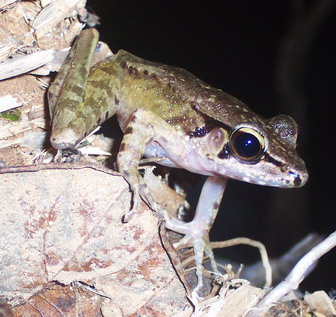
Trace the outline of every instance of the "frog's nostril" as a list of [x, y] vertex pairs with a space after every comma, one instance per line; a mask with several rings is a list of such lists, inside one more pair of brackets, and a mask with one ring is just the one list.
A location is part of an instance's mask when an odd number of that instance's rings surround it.
[[308, 178], [307, 178], [306, 174], [298, 174], [297, 172], [291, 171], [287, 174], [293, 177], [292, 183], [293, 187], [302, 187], [306, 182]]
[[294, 180], [294, 186], [299, 187], [301, 186], [302, 182], [302, 180], [300, 176], [298, 175], [297, 175]]

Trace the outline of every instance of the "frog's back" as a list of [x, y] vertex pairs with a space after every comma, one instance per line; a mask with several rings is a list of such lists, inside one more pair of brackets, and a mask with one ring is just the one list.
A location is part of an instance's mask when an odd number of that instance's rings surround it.
[[125, 51], [121, 50], [114, 57], [114, 61], [122, 68], [123, 72], [122, 97], [123, 95], [127, 104], [126, 109], [133, 111], [139, 108], [145, 107], [161, 117], [171, 124], [178, 124], [185, 130], [193, 131], [198, 128], [204, 126], [208, 119], [217, 120], [230, 127], [244, 120], [248, 120], [255, 115], [244, 103], [219, 89], [214, 88], [204, 82], [189, 72], [177, 67], [168, 66], [163, 64], [148, 61], [135, 56]]

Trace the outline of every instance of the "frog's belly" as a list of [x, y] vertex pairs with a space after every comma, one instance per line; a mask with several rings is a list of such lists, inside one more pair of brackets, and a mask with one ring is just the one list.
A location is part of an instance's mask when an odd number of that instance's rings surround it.
[[149, 159], [153, 158], [154, 159], [161, 159], [159, 160], [155, 160], [158, 164], [169, 167], [179, 168], [179, 166], [178, 166], [170, 160], [169, 159], [167, 153], [158, 143], [155, 142], [150, 144], [146, 147], [144, 156]]

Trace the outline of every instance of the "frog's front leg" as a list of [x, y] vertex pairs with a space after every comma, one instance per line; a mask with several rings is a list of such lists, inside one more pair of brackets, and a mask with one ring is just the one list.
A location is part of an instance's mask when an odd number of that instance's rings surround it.
[[202, 265], [204, 252], [209, 256], [213, 270], [217, 272], [217, 267], [210, 244], [208, 233], [216, 217], [222, 196], [226, 187], [227, 179], [223, 177], [211, 176], [207, 179], [203, 187], [194, 219], [190, 222], [186, 223], [177, 219], [169, 219], [166, 210], [156, 203], [138, 170], [139, 163], [141, 158], [144, 154], [147, 146], [156, 142], [170, 151], [175, 150], [175, 159], [179, 162], [186, 163], [182, 160], [187, 160], [188, 142], [184, 134], [180, 133], [165, 121], [150, 111], [142, 109], [138, 109], [133, 113], [125, 130], [117, 159], [119, 172], [123, 175], [130, 185], [133, 195], [133, 205], [131, 211], [125, 215], [124, 221], [129, 220], [139, 202], [140, 197], [162, 217], [166, 220], [166, 227], [171, 230], [186, 235], [175, 247], [188, 246], [193, 246], [195, 255], [196, 271], [198, 282], [195, 293], [202, 287]]
[[150, 111], [142, 109], [138, 109], [132, 114], [124, 134], [117, 158], [118, 171], [122, 174], [129, 184], [133, 195], [133, 205], [130, 211], [124, 215], [124, 221], [126, 222], [131, 218], [134, 213], [134, 211], [140, 201], [140, 197], [164, 219], [168, 219], [167, 212], [160, 205], [156, 203], [146, 184], [138, 171], [139, 163], [145, 152], [146, 148], [150, 143], [155, 142], [160, 143], [160, 139], [169, 139], [173, 134], [176, 141], [181, 137], [172, 129], [170, 125]]
[[191, 222], [186, 223], [175, 218], [168, 221], [166, 221], [166, 227], [171, 230], [178, 232], [185, 235], [184, 238], [174, 245], [177, 249], [191, 245], [194, 249], [196, 269], [196, 273], [198, 280], [197, 287], [193, 290], [196, 294], [203, 284], [202, 271], [203, 254], [206, 253], [210, 260], [212, 268], [215, 272], [218, 272], [212, 249], [210, 245], [209, 235], [209, 231], [211, 228], [216, 217], [221, 200], [226, 187], [227, 178], [221, 177], [211, 176], [207, 178], [202, 190], [194, 218]]

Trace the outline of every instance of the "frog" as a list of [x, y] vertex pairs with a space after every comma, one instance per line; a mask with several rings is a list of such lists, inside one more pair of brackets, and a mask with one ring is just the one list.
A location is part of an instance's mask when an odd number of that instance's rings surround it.
[[[59, 150], [76, 148], [81, 141], [105, 120], [116, 114], [123, 136], [117, 157], [118, 170], [128, 183], [133, 196], [130, 210], [124, 217], [124, 221], [130, 221], [138, 205], [143, 201], [162, 218], [167, 229], [180, 233], [184, 237], [174, 247], [192, 247], [194, 252], [197, 280], [196, 293], [203, 287], [203, 276], [202, 271], [204, 254], [209, 257], [213, 271], [218, 272], [216, 262], [210, 245], [209, 232], [215, 220], [228, 180], [233, 179], [259, 185], [286, 188], [300, 188], [308, 181], [308, 173], [304, 162], [296, 151], [298, 130], [298, 124], [289, 116], [280, 114], [274, 117], [266, 119], [253, 112], [246, 104], [220, 89], [214, 88], [187, 71], [180, 68], [145, 60], [121, 50], [91, 66], [91, 59], [98, 47], [99, 34], [97, 30], [90, 28], [82, 31], [48, 92], [52, 129], [50, 140], [53, 147]], [[193, 220], [189, 222], [168, 215], [164, 208], [155, 201], [139, 171], [139, 164], [143, 158], [151, 159], [160, 165], [184, 169], [190, 172], [206, 176]]]

